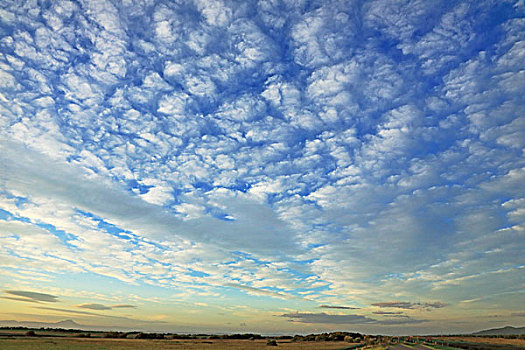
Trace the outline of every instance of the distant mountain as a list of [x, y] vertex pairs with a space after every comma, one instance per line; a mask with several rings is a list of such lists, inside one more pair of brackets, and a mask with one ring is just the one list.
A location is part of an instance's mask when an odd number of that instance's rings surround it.
[[95, 326], [83, 325], [76, 322], [70, 319], [64, 320], [54, 323], [46, 322], [26, 321], [4, 320], [0, 320], [0, 327], [15, 327], [38, 328], [54, 328], [82, 330], [97, 331], [112, 330], [126, 330], [120, 327], [117, 329], [115, 327], [99, 326]]
[[68, 320], [66, 320], [60, 321], [56, 323], [55, 324], [57, 328], [72, 329], [82, 329], [80, 328], [84, 326], [82, 325], [81, 325], [70, 319]]
[[525, 327], [519, 327], [505, 326], [507, 327], [485, 330], [473, 333], [471, 334], [474, 335], [510, 335], [525, 334]]

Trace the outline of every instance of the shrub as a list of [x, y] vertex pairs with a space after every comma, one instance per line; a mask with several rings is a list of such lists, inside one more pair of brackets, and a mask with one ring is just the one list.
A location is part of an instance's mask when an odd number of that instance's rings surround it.
[[103, 338], [120, 338], [120, 333], [118, 332], [108, 332], [103, 335]]
[[293, 342], [304, 341], [305, 339], [306, 338], [300, 335], [295, 335], [292, 339]]
[[145, 333], [139, 332], [141, 333], [136, 334], [135, 339], [164, 339], [164, 334], [154, 333]]
[[273, 339], [269, 339], [266, 344], [268, 346], [278, 346], [277, 342], [275, 342], [277, 341]]
[[323, 341], [327, 341], [328, 339], [327, 335], [325, 334], [320, 334], [315, 336], [315, 340], [316, 342]]

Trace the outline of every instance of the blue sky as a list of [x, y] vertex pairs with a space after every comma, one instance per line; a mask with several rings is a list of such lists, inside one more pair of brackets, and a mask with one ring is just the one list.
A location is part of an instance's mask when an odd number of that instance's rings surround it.
[[0, 252], [1, 319], [56, 321], [71, 317], [81, 324], [138, 327], [146, 330], [288, 333], [341, 329], [380, 333], [460, 332], [505, 325], [524, 326], [525, 162], [524, 74], [525, 70], [525, 7], [523, 1], [429, 1], [409, 0], [339, 1], [128, 1], [91, 0], [87, 1], [1, 1], [0, 6]]

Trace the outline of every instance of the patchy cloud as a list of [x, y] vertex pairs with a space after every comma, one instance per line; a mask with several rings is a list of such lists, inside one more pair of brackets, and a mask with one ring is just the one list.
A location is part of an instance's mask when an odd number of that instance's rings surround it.
[[441, 302], [437, 301], [439, 302], [427, 303], [422, 304], [420, 305], [424, 308], [436, 308], [434, 309], [442, 308], [448, 306], [448, 304]]

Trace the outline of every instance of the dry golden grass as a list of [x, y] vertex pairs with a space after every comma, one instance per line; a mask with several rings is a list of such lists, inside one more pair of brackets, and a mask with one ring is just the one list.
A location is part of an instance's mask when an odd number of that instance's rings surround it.
[[156, 340], [124, 339], [100, 339], [95, 338], [87, 339], [41, 337], [43, 338], [20, 337], [14, 338], [0, 338], [0, 349], [5, 350], [68, 350], [72, 349], [89, 350], [122, 350], [126, 349], [143, 350], [147, 350], [151, 349], [158, 350], [198, 350], [202, 349], [217, 350], [223, 350], [228, 349], [239, 350], [264, 349], [269, 350], [273, 349], [302, 350], [320, 350], [341, 349], [351, 345], [351, 344], [343, 342], [291, 342], [279, 341], [277, 347], [271, 346], [266, 346], [266, 340]]
[[460, 336], [456, 337], [438, 337], [435, 339], [439, 339], [446, 340], [444, 339], [462, 341], [475, 343], [498, 344], [504, 344], [525, 347], [525, 339], [509, 339], [501, 338], [479, 337], [463, 337]]

